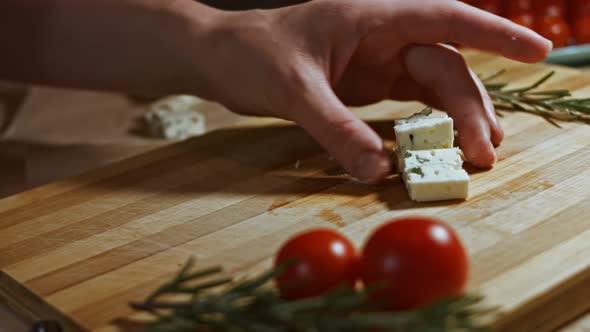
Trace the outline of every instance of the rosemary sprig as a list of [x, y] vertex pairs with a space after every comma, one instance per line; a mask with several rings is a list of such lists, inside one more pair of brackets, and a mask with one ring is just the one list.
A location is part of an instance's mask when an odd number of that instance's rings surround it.
[[590, 98], [584, 98], [580, 99], [572, 98], [569, 90], [548, 90], [542, 91], [535, 90], [552, 77], [556, 73], [553, 71], [549, 72], [531, 85], [519, 88], [507, 89], [507, 83], [492, 83], [493, 80], [505, 73], [505, 70], [501, 70], [487, 77], [481, 78], [490, 96], [499, 115], [502, 116], [501, 111], [512, 111], [532, 113], [543, 117], [553, 125], [560, 127], [554, 120], [575, 121], [579, 121], [590, 124]]
[[[269, 332], [311, 332], [324, 331], [329, 332], [366, 331], [373, 330], [399, 332], [425, 331], [440, 332], [471, 331], [480, 332], [489, 331], [487, 327], [478, 323], [480, 317], [490, 312], [480, 308], [481, 297], [470, 295], [447, 299], [418, 310], [398, 312], [380, 310], [368, 295], [368, 291], [342, 288], [320, 297], [289, 301], [281, 298], [276, 290], [270, 283], [273, 278], [284, 271], [285, 267], [273, 269], [256, 278], [248, 280], [236, 281], [226, 278], [210, 279], [222, 271], [216, 268], [193, 272], [193, 262], [191, 258], [174, 278], [158, 289], [143, 302], [130, 303], [132, 308], [150, 313], [155, 320], [147, 326], [149, 331], [158, 332], [206, 331], [211, 332], [223, 331], [238, 332], [252, 331]], [[173, 297], [180, 294], [189, 295], [182, 297]]]

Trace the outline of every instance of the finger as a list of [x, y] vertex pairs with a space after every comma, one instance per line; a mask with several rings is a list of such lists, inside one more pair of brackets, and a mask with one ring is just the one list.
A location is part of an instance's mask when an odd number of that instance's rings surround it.
[[[468, 5], [458, 1], [404, 1], [395, 2], [384, 0], [377, 0], [362, 13], [366, 14], [365, 20], [373, 31], [383, 30], [383, 25], [389, 25], [390, 32], [397, 31], [413, 42], [425, 44], [447, 42], [451, 41], [475, 48], [499, 54], [512, 59], [525, 62], [537, 62], [543, 60], [552, 49], [552, 43], [533, 31], [516, 24], [508, 20]], [[383, 18], [378, 21], [376, 17]]]
[[[394, 89], [391, 94], [391, 99], [397, 100], [416, 101], [420, 101], [434, 108], [444, 110], [445, 106], [441, 101], [441, 97], [431, 89], [420, 85], [410, 78], [402, 79], [394, 85]], [[490, 141], [494, 146], [498, 146], [503, 139], [504, 135], [503, 130], [497, 119], [493, 106], [486, 91], [480, 91], [482, 98], [482, 102], [485, 106], [487, 122], [490, 129]], [[467, 137], [474, 137], [470, 134], [467, 134]], [[475, 82], [478, 82], [476, 77], [474, 77]], [[488, 131], [484, 126], [483, 130]], [[476, 132], [479, 129], [475, 128]]]
[[348, 110], [335, 95], [327, 82], [322, 82], [307, 90], [300, 102], [296, 106], [297, 111], [292, 117], [313, 137], [353, 176], [364, 182], [371, 183], [376, 182], [389, 174], [391, 169], [389, 155], [384, 148], [382, 139], [365, 123]]
[[504, 133], [502, 128], [500, 124], [492, 101], [483, 83], [479, 78], [473, 71], [469, 69], [470, 74], [472, 79], [476, 85], [481, 96], [484, 107], [487, 120], [490, 127], [491, 141], [494, 146], [498, 146], [504, 138]]
[[[396, 100], [417, 100], [437, 109], [444, 109], [444, 106], [441, 102], [439, 94], [431, 88], [419, 84], [409, 76], [405, 75], [397, 80], [392, 86], [392, 89], [389, 94], [389, 98]], [[498, 146], [504, 138], [504, 132], [499, 122], [491, 99], [484, 85], [474, 72], [469, 69], [471, 77], [477, 86], [485, 111], [485, 116], [490, 127], [490, 138], [493, 145]]]
[[439, 45], [417, 45], [409, 47], [404, 56], [405, 64], [409, 75], [419, 84], [436, 91], [441, 104], [453, 119], [459, 132], [459, 143], [467, 159], [477, 167], [491, 167], [497, 158], [492, 143], [492, 119], [489, 115], [492, 110], [487, 109], [483, 95], [461, 55], [452, 49]]

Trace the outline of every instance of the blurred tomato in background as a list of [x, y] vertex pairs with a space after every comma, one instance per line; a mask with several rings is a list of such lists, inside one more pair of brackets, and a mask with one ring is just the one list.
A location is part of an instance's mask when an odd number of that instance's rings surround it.
[[553, 42], [554, 48], [563, 47], [567, 46], [570, 42], [571, 34], [569, 26], [566, 22], [565, 19], [559, 16], [545, 16], [539, 18], [535, 20], [534, 29], [540, 34]]
[[566, 13], [567, 9], [565, 0], [534, 0], [534, 6], [535, 16], [540, 17], [566, 17]]
[[573, 0], [575, 1], [570, 1], [569, 11], [571, 19], [576, 19], [578, 18], [590, 16], [590, 0]]
[[590, 0], [472, 0], [468, 1], [461, 1], [492, 13], [502, 16], [520, 25], [534, 30], [548, 39], [552, 40], [555, 48], [563, 47], [575, 44], [590, 44]]
[[590, 16], [586, 16], [586, 17], [577, 18], [574, 24], [574, 39], [575, 39], [577, 43], [581, 44], [590, 43]]
[[518, 16], [524, 14], [528, 15], [532, 15], [533, 7], [533, 0], [515, 0], [511, 1], [507, 1], [506, 8], [506, 15], [509, 17], [514, 16]]
[[512, 15], [507, 17], [509, 19], [513, 22], [517, 24], [521, 25], [530, 29], [534, 29], [534, 17], [532, 13], [530, 12], [523, 12], [521, 13]]

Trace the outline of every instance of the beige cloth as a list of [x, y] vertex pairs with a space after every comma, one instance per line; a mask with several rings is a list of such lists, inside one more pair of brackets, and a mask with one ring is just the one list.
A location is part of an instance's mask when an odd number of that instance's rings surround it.
[[[65, 177], [70, 176], [171, 143], [168, 141], [147, 137], [140, 118], [148, 109], [149, 103], [145, 100], [134, 99], [120, 94], [22, 86], [2, 83], [0, 87], [0, 145], [0, 197], [4, 196]], [[208, 131], [240, 121], [241, 117], [229, 112], [219, 105], [205, 102], [200, 110], [205, 114]]]
[[12, 83], [0, 82], [0, 139], [15, 117], [22, 102], [25, 98], [28, 92], [28, 87], [21, 85]]

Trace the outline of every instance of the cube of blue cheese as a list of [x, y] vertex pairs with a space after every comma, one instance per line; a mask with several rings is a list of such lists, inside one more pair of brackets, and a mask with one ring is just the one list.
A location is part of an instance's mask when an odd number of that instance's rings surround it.
[[396, 137], [397, 149], [400, 153], [410, 150], [425, 150], [453, 148], [454, 139], [453, 120], [446, 115], [442, 117], [418, 116], [414, 116], [410, 118], [396, 121], [396, 124], [394, 128]]
[[462, 153], [459, 148], [450, 148], [448, 149], [418, 150], [408, 150], [402, 153], [398, 154], [398, 163], [400, 172], [404, 172], [410, 169], [425, 165], [438, 164], [448, 164], [460, 169], [463, 164]]
[[203, 114], [195, 110], [195, 107], [201, 103], [201, 99], [192, 96], [180, 95], [165, 98], [151, 105], [151, 110], [143, 116], [149, 127], [152, 136], [175, 140], [182, 140], [194, 136], [201, 135], [206, 132], [205, 123], [205, 118]]
[[404, 178], [409, 195], [412, 200], [419, 202], [425, 202], [456, 199], [467, 199], [469, 190], [469, 176], [466, 171], [456, 165], [446, 164], [429, 164], [408, 169], [404, 174]]

